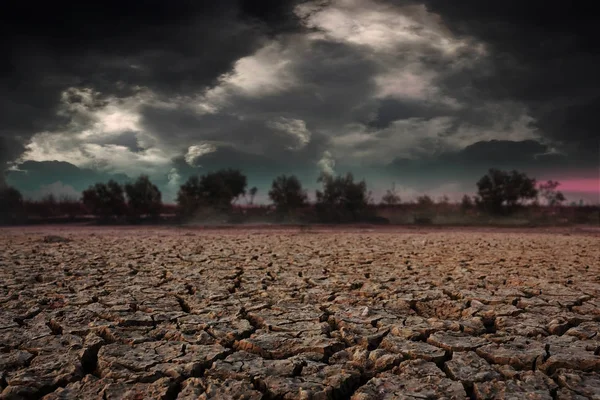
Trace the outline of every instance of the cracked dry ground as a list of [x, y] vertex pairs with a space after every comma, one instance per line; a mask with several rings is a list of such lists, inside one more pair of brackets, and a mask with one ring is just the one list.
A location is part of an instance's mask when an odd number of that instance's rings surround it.
[[170, 229], [112, 229], [86, 228], [55, 230], [0, 230], [0, 398], [89, 399], [143, 398], [184, 399], [600, 399], [600, 240], [598, 236], [525, 233], [440, 232], [418, 233], [385, 232], [201, 231]]

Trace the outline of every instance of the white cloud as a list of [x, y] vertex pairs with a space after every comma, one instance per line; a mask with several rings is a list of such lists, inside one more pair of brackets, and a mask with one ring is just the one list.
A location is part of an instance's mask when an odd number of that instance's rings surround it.
[[425, 99], [436, 91], [432, 86], [431, 82], [434, 76], [433, 72], [418, 73], [410, 71], [407, 67], [406, 69], [397, 70], [395, 69], [377, 76], [375, 80], [378, 87], [378, 97], [391, 97], [415, 99]]
[[281, 42], [273, 41], [268, 43], [254, 54], [240, 59], [236, 62], [232, 71], [221, 76], [217, 85], [206, 90], [196, 103], [197, 110], [202, 114], [212, 114], [216, 113], [228, 105], [230, 98], [240, 96], [252, 98], [275, 94], [287, 90], [298, 83], [289, 68], [293, 59], [293, 54]]
[[286, 50], [279, 42], [271, 42], [253, 55], [241, 59], [236, 62], [233, 72], [224, 76], [223, 81], [249, 96], [258, 96], [272, 93], [287, 89], [295, 82], [287, 69], [290, 63]]
[[167, 184], [167, 191], [163, 195], [163, 201], [172, 201], [176, 199], [177, 193], [180, 187], [181, 183], [181, 176], [176, 168], [171, 168], [167, 176], [168, 183]]
[[152, 96], [149, 91], [140, 91], [136, 95], [123, 99], [111, 97], [103, 98], [101, 93], [93, 91], [88, 88], [76, 88], [72, 87], [64, 91], [61, 96], [62, 102], [58, 114], [70, 118], [70, 123], [67, 129], [75, 130], [80, 139], [91, 139], [99, 137], [106, 138], [107, 136], [118, 135], [127, 131], [140, 131], [140, 117], [138, 111], [140, 105], [151, 100]]
[[209, 143], [203, 143], [199, 145], [193, 145], [189, 147], [187, 152], [184, 158], [187, 163], [191, 166], [195, 166], [197, 159], [206, 154], [214, 152], [217, 148], [213, 145]]
[[428, 154], [444, 146], [445, 140], [443, 134], [451, 127], [454, 120], [450, 117], [438, 117], [430, 119], [414, 118], [395, 121], [387, 128], [375, 131], [371, 131], [365, 126], [358, 124], [347, 125], [342, 132], [331, 137], [332, 151], [341, 159], [348, 163], [361, 163], [365, 162], [371, 164], [388, 163], [398, 157], [409, 158], [418, 158], [423, 155]]
[[322, 172], [328, 175], [334, 175], [335, 173], [335, 169], [334, 169], [336, 164], [335, 160], [332, 155], [329, 151], [325, 151], [323, 154], [322, 158], [319, 160], [317, 164], [321, 171]]
[[288, 146], [288, 149], [293, 150], [298, 150], [306, 146], [310, 142], [311, 136], [311, 132], [308, 130], [304, 121], [299, 119], [280, 117], [276, 119], [268, 122], [267, 126], [291, 136], [296, 142], [294, 146]]
[[[169, 165], [178, 152], [161, 145], [159, 140], [142, 129], [140, 122], [140, 109], [143, 105], [154, 103], [154, 94], [146, 90], [141, 90], [136, 94], [127, 98], [104, 97], [99, 93], [86, 88], [69, 88], [63, 92], [59, 114], [70, 118], [70, 122], [64, 130], [52, 132], [41, 132], [33, 136], [20, 160], [47, 161], [65, 161], [80, 167], [90, 167], [109, 172], [123, 172], [131, 175], [146, 174], [160, 174], [162, 169]], [[138, 145], [144, 147], [139, 151], [133, 151], [127, 147], [110, 143], [111, 138], [116, 138], [127, 132], [135, 132]]]
[[380, 70], [373, 78], [377, 88], [376, 98], [393, 98], [426, 101], [431, 104], [439, 103], [456, 109], [462, 106], [457, 100], [441, 93], [435, 82], [443, 72], [426, 64], [434, 53], [439, 63], [442, 59], [448, 64], [447, 69], [459, 70], [470, 65], [486, 55], [486, 49], [483, 43], [456, 37], [447, 29], [438, 15], [428, 12], [424, 5], [411, 5], [400, 7], [371, 0], [334, 0], [327, 3], [312, 1], [304, 3], [296, 7], [296, 13], [307, 27], [318, 29], [317, 33], [312, 34], [313, 40], [328, 40], [365, 47], [363, 54], [379, 64]]
[[144, 149], [138, 152], [133, 152], [125, 146], [111, 145], [83, 144], [83, 149], [90, 156], [93, 163], [96, 168], [104, 171], [113, 172], [126, 172], [130, 175], [149, 174], [151, 175], [162, 174], [165, 168], [171, 164], [172, 156], [159, 148]]
[[370, 130], [362, 124], [350, 124], [340, 128], [339, 131], [329, 133], [332, 153], [342, 162], [360, 164], [360, 163], [375, 164], [388, 163], [397, 158], [417, 159], [432, 154], [459, 150], [480, 141], [501, 140], [521, 141], [531, 139], [540, 141], [540, 135], [534, 125], [535, 120], [517, 105], [499, 103], [482, 105], [482, 109], [491, 114], [496, 119], [485, 126], [464, 123], [451, 116], [441, 116], [429, 119], [421, 118], [411, 118], [394, 121], [386, 128], [379, 130]]
[[495, 113], [496, 121], [489, 126], [483, 127], [466, 123], [461, 124], [456, 133], [447, 137], [446, 142], [454, 149], [460, 149], [480, 141], [501, 140], [517, 141], [530, 140], [541, 140], [541, 136], [535, 125], [536, 120], [527, 114], [526, 110], [521, 110], [519, 105], [509, 103], [505, 104], [499, 103], [483, 106], [491, 113]]
[[81, 142], [75, 142], [69, 134], [57, 134], [45, 132], [34, 136], [21, 160], [44, 161], [65, 161], [80, 167], [88, 167], [108, 172], [116, 173], [123, 172], [131, 175], [148, 174], [152, 175], [161, 174], [163, 169], [170, 164], [174, 155], [159, 148], [152, 148], [134, 152], [124, 146], [108, 144], [104, 145]]
[[444, 27], [439, 16], [428, 12], [424, 5], [414, 5], [399, 7], [370, 0], [335, 0], [330, 2], [328, 6], [323, 6], [322, 2], [312, 1], [304, 3], [296, 7], [295, 11], [307, 27], [319, 29], [320, 33], [313, 36], [317, 38], [324, 38], [364, 46], [376, 51], [388, 51], [393, 50], [400, 46], [411, 46], [422, 45], [436, 48], [446, 55], [454, 55], [458, 51], [468, 45], [464, 40], [452, 37], [449, 31]]

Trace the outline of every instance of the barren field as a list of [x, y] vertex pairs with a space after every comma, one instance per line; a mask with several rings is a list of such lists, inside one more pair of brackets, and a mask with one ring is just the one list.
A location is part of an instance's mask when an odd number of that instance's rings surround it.
[[598, 233], [561, 231], [542, 232], [456, 229], [435, 231], [341, 229], [326, 231], [268, 229], [223, 231], [164, 228], [38, 228], [0, 229], [0, 398], [89, 399], [463, 399], [600, 399], [600, 238]]

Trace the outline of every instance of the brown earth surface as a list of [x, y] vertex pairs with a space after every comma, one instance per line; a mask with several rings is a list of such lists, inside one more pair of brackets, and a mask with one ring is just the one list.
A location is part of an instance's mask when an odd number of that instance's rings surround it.
[[600, 399], [600, 234], [595, 230], [569, 229], [530, 230], [472, 229], [373, 229], [364, 227], [293, 229], [274, 228], [238, 229], [115, 228], [67, 227], [1, 228], [0, 232], [0, 398], [87, 399], [543, 399]]

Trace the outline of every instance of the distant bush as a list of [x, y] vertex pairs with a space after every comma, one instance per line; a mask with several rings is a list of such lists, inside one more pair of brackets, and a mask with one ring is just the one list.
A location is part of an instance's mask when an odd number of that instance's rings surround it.
[[474, 203], [472, 199], [469, 195], [465, 194], [462, 198], [461, 200], [460, 207], [461, 211], [465, 212], [472, 209], [474, 207]]
[[413, 218], [414, 223], [418, 225], [429, 225], [433, 224], [433, 217], [429, 215], [415, 215]]
[[72, 219], [78, 216], [81, 216], [85, 214], [85, 209], [82, 203], [76, 199], [68, 196], [64, 196], [59, 198], [58, 205], [59, 214], [62, 216], [66, 216]]
[[430, 196], [426, 195], [422, 195], [417, 198], [417, 203], [419, 207], [424, 208], [431, 208], [434, 206], [434, 202], [432, 198]]
[[125, 215], [127, 208], [125, 200], [124, 191], [122, 186], [113, 180], [111, 180], [107, 183], [97, 183], [86, 190], [82, 193], [82, 202], [87, 210], [94, 215], [103, 218], [117, 217]]
[[24, 206], [24, 211], [28, 218], [42, 218], [40, 219], [51, 218], [65, 217], [72, 219], [78, 216], [85, 215], [86, 211], [82, 203], [77, 199], [67, 196], [61, 196], [57, 198], [54, 194], [49, 194], [38, 200], [26, 200], [23, 202]]
[[38, 201], [32, 202], [31, 204], [27, 204], [27, 210], [28, 214], [31, 214], [30, 207], [33, 207], [39, 217], [43, 218], [47, 218], [59, 216], [61, 212], [59, 208], [59, 203], [56, 198], [53, 194], [48, 194]]
[[381, 197], [383, 198], [381, 200], [381, 204], [390, 206], [394, 206], [400, 204], [401, 200], [400, 196], [396, 193], [395, 189], [395, 185], [393, 185], [392, 189], [388, 189], [385, 195]]

